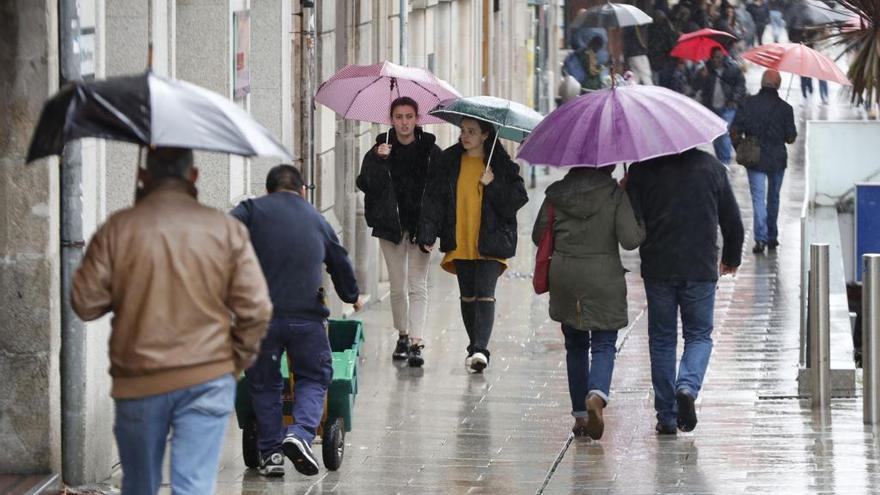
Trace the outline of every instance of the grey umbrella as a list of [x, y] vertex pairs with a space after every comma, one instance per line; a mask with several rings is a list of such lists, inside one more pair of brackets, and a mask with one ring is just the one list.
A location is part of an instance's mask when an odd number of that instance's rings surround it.
[[792, 4], [786, 9], [785, 15], [786, 22], [792, 27], [799, 28], [829, 24], [834, 24], [847, 22], [855, 16], [836, 2], [826, 2], [818, 0], [802, 0]]
[[649, 24], [653, 22], [652, 18], [643, 11], [632, 5], [607, 2], [590, 8], [576, 16], [571, 25], [572, 29], [576, 29], [584, 26], [589, 27], [618, 28]]
[[53, 154], [61, 154], [65, 144], [72, 140], [89, 137], [131, 142], [150, 147], [175, 147], [227, 153], [245, 156], [275, 156], [290, 161], [292, 157], [283, 145], [245, 111], [226, 97], [189, 83], [165, 78], [147, 72], [139, 75], [114, 77], [103, 80], [76, 83], [64, 87], [46, 103], [33, 136], [28, 156], [28, 162]]

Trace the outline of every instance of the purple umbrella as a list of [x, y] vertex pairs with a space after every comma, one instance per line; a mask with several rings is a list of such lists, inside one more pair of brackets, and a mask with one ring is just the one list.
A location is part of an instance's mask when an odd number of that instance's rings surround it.
[[319, 86], [315, 99], [333, 110], [344, 118], [381, 124], [391, 124], [390, 115], [390, 103], [398, 97], [405, 96], [413, 98], [418, 104], [420, 114], [419, 123], [424, 124], [444, 123], [441, 119], [428, 115], [428, 111], [444, 100], [461, 96], [454, 88], [425, 69], [402, 66], [386, 61], [371, 65], [347, 65]]
[[676, 92], [657, 86], [629, 85], [591, 92], [562, 105], [550, 114], [534, 129], [521, 148], [518, 157], [535, 164], [563, 167], [585, 166], [598, 167], [620, 163], [641, 161], [664, 155], [676, 154], [709, 142], [728, 131], [726, 122], [699, 103]]

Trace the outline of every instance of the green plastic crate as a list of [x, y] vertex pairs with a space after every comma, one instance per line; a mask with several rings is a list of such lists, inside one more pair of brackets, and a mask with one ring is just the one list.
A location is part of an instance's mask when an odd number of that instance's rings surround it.
[[[328, 416], [331, 420], [340, 416], [344, 419], [346, 432], [351, 430], [354, 400], [358, 388], [357, 381], [357, 363], [361, 345], [364, 340], [363, 323], [357, 320], [329, 320], [328, 337], [332, 351], [333, 378], [328, 391]], [[236, 414], [240, 429], [250, 425], [254, 417], [253, 407], [246, 378], [242, 377], [238, 384], [236, 400]], [[289, 374], [287, 356], [283, 353], [281, 361], [281, 373], [286, 391]], [[286, 399], [283, 404], [283, 414], [291, 415], [292, 404]]]
[[329, 328], [328, 335], [332, 352], [341, 352], [347, 349], [354, 349], [359, 357], [362, 343], [365, 339], [364, 335], [362, 322], [358, 320], [329, 320]]

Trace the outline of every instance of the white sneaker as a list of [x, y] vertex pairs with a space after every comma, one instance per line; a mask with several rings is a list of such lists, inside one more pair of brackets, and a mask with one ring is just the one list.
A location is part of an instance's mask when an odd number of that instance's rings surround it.
[[470, 365], [469, 365], [472, 370], [478, 373], [483, 371], [488, 365], [488, 359], [483, 353], [477, 352], [471, 358]]

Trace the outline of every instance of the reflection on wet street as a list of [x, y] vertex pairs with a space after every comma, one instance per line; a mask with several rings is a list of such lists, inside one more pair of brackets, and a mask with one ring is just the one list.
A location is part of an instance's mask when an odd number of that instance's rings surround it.
[[[530, 204], [521, 211], [519, 252], [499, 284], [497, 315], [490, 368], [482, 375], [469, 374], [464, 367], [466, 339], [460, 316], [456, 280], [435, 266], [431, 274], [431, 295], [423, 370], [392, 364], [391, 355], [396, 337], [387, 299], [362, 314], [367, 338], [359, 365], [359, 391], [342, 469], [309, 478], [300, 475], [288, 464], [286, 477], [269, 481], [243, 467], [238, 430], [233, 423], [224, 449], [219, 491], [224, 494], [293, 493], [387, 494], [392, 493], [536, 493], [543, 487], [546, 494], [583, 494], [880, 493], [880, 468], [875, 434], [862, 425], [861, 399], [835, 399], [829, 414], [812, 413], [809, 401], [797, 399], [799, 244], [798, 214], [803, 195], [803, 140], [794, 145], [783, 188], [780, 218], [781, 246], [777, 252], [757, 257], [751, 254], [751, 211], [745, 170], [735, 166], [731, 174], [748, 232], [740, 274], [720, 281], [716, 306], [715, 349], [698, 405], [699, 424], [693, 433], [661, 438], [655, 434], [648, 356], [644, 291], [638, 273], [638, 255], [628, 252], [623, 263], [629, 268], [630, 327], [622, 331], [604, 438], [599, 442], [576, 438], [564, 452], [554, 472], [549, 473], [566, 442], [571, 427], [562, 336], [557, 325], [547, 317], [547, 296], [533, 297], [530, 277], [534, 250], [528, 236], [544, 188], [560, 174], [540, 178]], [[841, 118], [844, 107], [795, 108], [802, 118]], [[748, 76], [753, 90], [760, 75], [753, 70]]]

